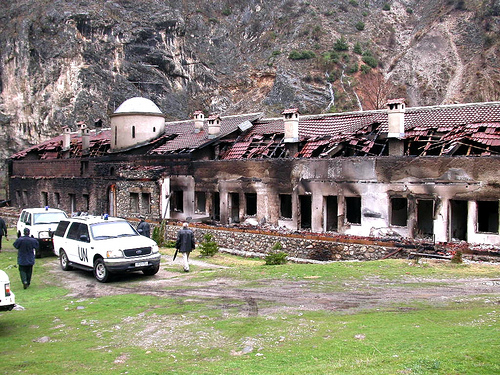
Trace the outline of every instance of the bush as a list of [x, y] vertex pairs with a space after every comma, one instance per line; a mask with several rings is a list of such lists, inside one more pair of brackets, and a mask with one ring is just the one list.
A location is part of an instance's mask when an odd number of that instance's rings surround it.
[[213, 256], [219, 251], [219, 247], [215, 241], [213, 235], [209, 233], [207, 233], [203, 235], [203, 239], [198, 248], [200, 250], [200, 254], [203, 256]]
[[282, 247], [281, 243], [278, 240], [273, 246], [270, 253], [266, 255], [265, 260], [265, 264], [268, 265], [276, 265], [285, 264], [286, 260], [287, 254], [281, 251]]
[[342, 38], [337, 39], [333, 47], [335, 51], [348, 51], [349, 47], [347, 40], [342, 36], [340, 37]]
[[374, 57], [370, 55], [365, 55], [362, 57], [362, 61], [366, 64], [372, 68], [376, 68], [378, 65], [378, 60]]
[[164, 247], [166, 246], [165, 233], [166, 228], [165, 226], [165, 222], [163, 219], [160, 224], [160, 225], [154, 227], [152, 234], [152, 239], [157, 243], [159, 247]]
[[363, 53], [361, 45], [359, 42], [356, 42], [353, 48], [353, 52], [359, 55], [362, 55]]
[[463, 263], [462, 252], [463, 251], [458, 250], [452, 255], [451, 262], [451, 263], [455, 264], [459, 264]]
[[365, 27], [365, 23], [361, 21], [360, 21], [356, 23], [355, 26], [358, 31], [363, 31]]
[[309, 59], [316, 57], [315, 53], [314, 52], [309, 50], [303, 51], [298, 51], [294, 50], [289, 54], [288, 58], [292, 60], [296, 60]]

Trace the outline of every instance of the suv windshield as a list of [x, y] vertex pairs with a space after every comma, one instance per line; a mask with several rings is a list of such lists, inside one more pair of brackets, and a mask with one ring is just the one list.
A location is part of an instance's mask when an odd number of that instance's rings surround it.
[[45, 213], [35, 213], [34, 216], [34, 225], [38, 224], [42, 224], [59, 223], [60, 221], [61, 220], [66, 218], [65, 214], [61, 212], [49, 212]]
[[114, 237], [119, 237], [134, 236], [138, 235], [134, 229], [128, 222], [122, 221], [117, 221], [115, 222], [111, 221], [109, 222], [97, 223], [91, 225], [91, 229], [92, 237], [97, 240], [109, 238]]

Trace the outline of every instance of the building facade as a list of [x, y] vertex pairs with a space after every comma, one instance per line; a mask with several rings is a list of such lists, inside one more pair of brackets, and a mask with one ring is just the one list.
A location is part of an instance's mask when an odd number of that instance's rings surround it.
[[9, 161], [9, 191], [11, 204], [19, 207], [48, 206], [65, 209], [69, 213], [84, 212], [134, 218], [141, 214], [154, 221], [164, 219], [201, 221], [214, 224], [235, 226], [247, 224], [263, 228], [280, 228], [284, 230], [371, 237], [395, 237], [443, 242], [465, 241], [475, 244], [500, 245], [499, 223], [500, 177], [500, 102], [412, 108], [406, 108], [403, 99], [389, 101], [385, 110], [303, 116], [295, 109], [285, 110], [279, 118], [265, 118], [259, 113], [231, 116], [205, 115], [198, 110], [190, 120], [166, 122], [156, 104], [144, 98], [132, 98], [123, 103], [111, 117], [110, 128], [80, 126], [74, 133], [66, 127], [60, 136], [13, 155]]

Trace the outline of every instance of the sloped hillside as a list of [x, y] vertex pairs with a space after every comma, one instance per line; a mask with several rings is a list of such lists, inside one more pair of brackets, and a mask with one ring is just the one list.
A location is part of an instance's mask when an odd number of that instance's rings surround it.
[[0, 127], [1, 159], [27, 145], [61, 132], [62, 125], [74, 127], [80, 120], [91, 126], [109, 122], [108, 117], [121, 102], [133, 96], [144, 96], [153, 100], [170, 119], [188, 118], [196, 110], [226, 114], [260, 110], [277, 117], [284, 108], [298, 107], [302, 113], [313, 113], [380, 108], [388, 97], [407, 97], [409, 107], [456, 102], [500, 100], [499, 53], [500, 2], [494, 0], [482, 1], [413, 0], [387, 1], [369, 0], [309, 1], [221, 0], [217, 1], [105, 0], [19, 0], [15, 2], [2, 1], [0, 7]]

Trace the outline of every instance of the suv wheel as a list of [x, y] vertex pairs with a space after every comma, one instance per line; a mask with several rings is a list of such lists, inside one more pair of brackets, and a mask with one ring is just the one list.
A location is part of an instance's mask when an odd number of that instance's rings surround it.
[[153, 266], [142, 270], [143, 274], [149, 276], [155, 275], [159, 270], [160, 266], [159, 264], [154, 266]]
[[71, 270], [73, 268], [69, 265], [69, 261], [67, 255], [64, 250], [61, 249], [60, 252], [60, 265], [62, 269], [62, 270], [67, 271]]
[[110, 274], [106, 267], [102, 258], [98, 258], [94, 263], [94, 275], [96, 279], [100, 282], [104, 283], [107, 282], [110, 277]]

